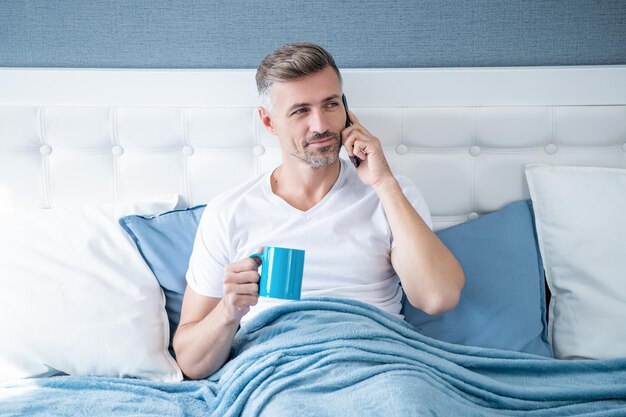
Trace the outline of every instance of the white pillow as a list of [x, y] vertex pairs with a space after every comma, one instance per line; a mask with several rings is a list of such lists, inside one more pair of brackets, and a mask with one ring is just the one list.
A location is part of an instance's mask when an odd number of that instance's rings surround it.
[[626, 169], [530, 165], [525, 169], [535, 213], [538, 238], [548, 284], [552, 295], [549, 310], [549, 339], [557, 358], [589, 358], [602, 359], [626, 356]]
[[164, 307], [164, 297], [156, 280], [132, 241], [117, 222], [120, 217], [131, 214], [146, 214], [167, 211], [175, 208], [178, 197], [174, 195], [156, 201], [104, 206], [87, 206], [80, 208], [33, 210], [0, 216], [0, 380], [49, 376], [59, 373], [139, 378], [164, 381], [180, 381], [183, 375], [168, 351], [168, 323]]

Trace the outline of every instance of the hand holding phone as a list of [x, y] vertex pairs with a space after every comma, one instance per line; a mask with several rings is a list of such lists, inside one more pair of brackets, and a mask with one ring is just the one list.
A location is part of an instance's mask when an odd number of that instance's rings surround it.
[[[346, 115], [346, 121], [345, 126], [346, 128], [352, 125], [348, 113], [348, 107], [347, 100], [345, 94], [342, 94], [342, 101], [345, 109]], [[354, 164], [355, 168], [358, 168], [360, 164], [361, 160], [355, 155], [351, 156], [348, 156], [353, 164]]]

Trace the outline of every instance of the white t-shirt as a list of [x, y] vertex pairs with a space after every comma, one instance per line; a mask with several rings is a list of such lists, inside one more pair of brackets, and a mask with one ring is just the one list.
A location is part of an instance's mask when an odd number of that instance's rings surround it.
[[[302, 297], [317, 296], [328, 296], [355, 299], [369, 303], [393, 314], [400, 316], [402, 292], [398, 278], [391, 264], [390, 252], [393, 246], [393, 238], [381, 203], [373, 189], [362, 182], [353, 167], [341, 158], [340, 174], [336, 182], [326, 196], [314, 207], [306, 211], [297, 210], [272, 192], [270, 180], [271, 172], [262, 175], [236, 188], [216, 196], [207, 205], [200, 222], [186, 278], [189, 286], [196, 292], [205, 296], [221, 298], [223, 294], [223, 272], [226, 265], [249, 256], [260, 247], [268, 245], [306, 250], [302, 289]], [[407, 178], [397, 177], [406, 196], [427, 224], [432, 228], [430, 213], [420, 192]], [[243, 317], [241, 325], [264, 309], [287, 301], [260, 297], [258, 303]]]

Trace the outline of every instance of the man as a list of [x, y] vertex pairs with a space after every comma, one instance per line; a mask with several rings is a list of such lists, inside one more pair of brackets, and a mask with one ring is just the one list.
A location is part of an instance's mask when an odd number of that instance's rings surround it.
[[[283, 163], [274, 170], [215, 198], [207, 205], [198, 230], [187, 276], [188, 285], [183, 302], [180, 324], [174, 339], [174, 346], [180, 368], [190, 379], [204, 378], [217, 370], [227, 361], [235, 333], [255, 314], [280, 302], [258, 295], [258, 264], [247, 256], [267, 245], [306, 249], [302, 296], [331, 296], [358, 299], [399, 316], [403, 289], [412, 305], [431, 315], [449, 310], [457, 304], [464, 281], [463, 271], [454, 257], [431, 230], [429, 213], [421, 195], [411, 183], [394, 177], [384, 156], [380, 141], [364, 128], [354, 114], [348, 113], [352, 125], [346, 128], [346, 113], [342, 100], [341, 76], [331, 55], [321, 47], [307, 42], [285, 45], [266, 57], [259, 66], [256, 78], [262, 105], [258, 111], [261, 121], [267, 130], [278, 138]], [[357, 168], [339, 157], [341, 146], [362, 161]]]

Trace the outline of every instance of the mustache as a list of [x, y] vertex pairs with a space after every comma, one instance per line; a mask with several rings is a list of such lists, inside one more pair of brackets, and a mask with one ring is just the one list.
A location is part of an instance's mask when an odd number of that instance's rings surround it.
[[325, 131], [326, 132], [316, 133], [308, 138], [306, 138], [306, 144], [308, 145], [309, 143], [316, 142], [318, 141], [327, 139], [331, 137], [338, 140], [339, 139], [339, 135], [337, 132]]

